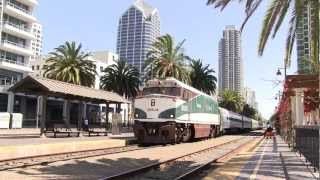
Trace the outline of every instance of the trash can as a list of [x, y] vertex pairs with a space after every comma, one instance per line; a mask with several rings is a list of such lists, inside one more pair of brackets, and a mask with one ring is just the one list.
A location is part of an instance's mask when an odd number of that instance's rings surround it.
[[121, 127], [122, 117], [121, 119], [121, 114], [115, 113], [113, 113], [112, 116], [112, 135], [120, 135], [121, 133], [120, 129]]
[[22, 128], [23, 114], [19, 113], [12, 113], [11, 116], [12, 114], [11, 118], [12, 116], [12, 121], [11, 128], [14, 129], [18, 129]]
[[10, 125], [10, 113], [0, 113], [0, 129], [9, 129]]

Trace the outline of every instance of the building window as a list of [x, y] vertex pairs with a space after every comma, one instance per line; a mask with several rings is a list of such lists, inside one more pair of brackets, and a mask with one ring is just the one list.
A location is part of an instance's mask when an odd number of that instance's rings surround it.
[[32, 70], [34, 70], [34, 66], [32, 66]]
[[104, 69], [101, 65], [100, 68], [100, 72], [103, 72]]
[[7, 112], [7, 108], [8, 104], [7, 105], [8, 101], [8, 95], [6, 94], [0, 94], [0, 112]]
[[37, 70], [40, 70], [40, 66], [38, 64], [37, 66]]

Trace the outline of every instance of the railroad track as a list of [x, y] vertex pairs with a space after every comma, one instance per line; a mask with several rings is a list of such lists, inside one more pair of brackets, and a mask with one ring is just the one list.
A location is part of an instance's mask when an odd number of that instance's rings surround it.
[[154, 163], [141, 167], [123, 172], [123, 173], [115, 175], [102, 178], [103, 180], [120, 179], [120, 180], [127, 179], [133, 180], [148, 179], [159, 179], [157, 180], [166, 179], [164, 180], [170, 179], [174, 180], [184, 179], [197, 172], [203, 168], [219, 159], [224, 157], [232, 153], [236, 150], [243, 147], [256, 138], [253, 133], [253, 136], [249, 138], [247, 137], [243, 137], [232, 140], [219, 145], [217, 145], [195, 152], [185, 155], [167, 160], [168, 161]]
[[111, 154], [126, 152], [139, 150], [158, 147], [159, 146], [147, 147], [140, 147], [137, 145], [130, 145], [128, 146], [111, 148], [97, 149], [82, 151], [78, 151], [66, 153], [53, 154], [36, 156], [26, 157], [14, 159], [11, 159], [0, 161], [0, 171], [30, 166], [41, 165], [46, 165], [50, 163], [54, 163], [54, 162], [71, 160], [76, 159], [82, 159], [92, 157], [101, 156]]

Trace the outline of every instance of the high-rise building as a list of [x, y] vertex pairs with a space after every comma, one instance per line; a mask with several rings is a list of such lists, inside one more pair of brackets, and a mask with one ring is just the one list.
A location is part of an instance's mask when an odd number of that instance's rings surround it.
[[245, 103], [254, 108], [256, 107], [256, 95], [255, 91], [247, 87], [245, 87], [242, 92], [242, 96], [244, 99]]
[[29, 73], [32, 72], [31, 68], [28, 64], [33, 55], [32, 46], [32, 41], [35, 40], [35, 37], [32, 30], [34, 23], [37, 23], [37, 18], [33, 14], [34, 9], [38, 4], [38, 0], [0, 0], [0, 37], [1, 35], [0, 49], [0, 112], [13, 112], [15, 103], [15, 97], [13, 93], [7, 92], [7, 89], [13, 84], [21, 79]]
[[219, 88], [219, 93], [225, 90], [229, 90], [234, 91], [240, 94], [242, 90], [243, 84], [243, 65], [241, 55], [241, 36], [240, 31], [235, 28], [235, 26], [226, 26], [226, 28], [223, 32], [223, 37], [219, 43], [219, 80], [218, 84]]
[[144, 73], [144, 63], [146, 59], [147, 53], [152, 49], [152, 45], [160, 35], [160, 20], [159, 13], [157, 9], [152, 7], [146, 3], [142, 0], [136, 0], [132, 6], [128, 10], [124, 12], [119, 21], [117, 43], [117, 54], [119, 54], [120, 59], [126, 61], [130, 64], [136, 67], [139, 70], [141, 77]]
[[310, 62], [310, 46], [311, 46], [310, 42], [311, 32], [310, 27], [311, 21], [310, 23], [311, 14], [310, 12], [312, 8], [311, 9], [310, 3], [306, 3], [303, 9], [301, 18], [297, 19], [296, 29], [297, 49], [297, 53], [298, 73], [301, 74], [307, 74], [311, 72], [311, 69], [312, 65]]

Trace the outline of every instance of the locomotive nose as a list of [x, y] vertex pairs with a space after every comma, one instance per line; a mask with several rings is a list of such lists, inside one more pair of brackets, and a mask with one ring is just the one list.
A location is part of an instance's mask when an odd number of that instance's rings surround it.
[[[148, 119], [158, 119], [161, 113], [168, 110], [169, 109], [175, 108], [176, 104], [174, 98], [170, 97], [165, 97], [161, 96], [163, 97], [154, 97], [146, 98], [143, 103], [144, 105], [147, 118]], [[173, 117], [170, 118], [174, 118], [174, 114], [169, 114]]]

